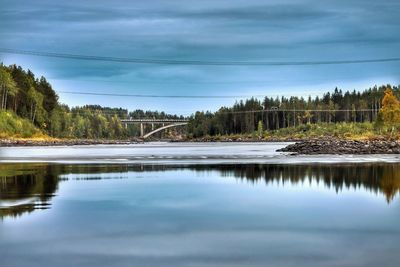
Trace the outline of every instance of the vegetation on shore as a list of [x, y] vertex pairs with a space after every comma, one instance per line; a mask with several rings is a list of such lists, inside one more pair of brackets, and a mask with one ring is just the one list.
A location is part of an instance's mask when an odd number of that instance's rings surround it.
[[375, 124], [367, 122], [361, 123], [349, 123], [343, 122], [334, 124], [328, 123], [305, 124], [294, 127], [290, 127], [267, 131], [261, 130], [247, 134], [216, 135], [212, 136], [209, 135], [192, 139], [200, 141], [256, 141], [280, 141], [299, 140], [319, 138], [335, 138], [357, 140], [379, 138], [379, 134], [375, 129]]
[[[275, 99], [267, 97], [262, 101], [253, 98], [245, 101], [241, 101], [230, 107], [222, 107], [216, 112], [198, 112], [192, 117], [189, 126], [189, 137], [197, 138], [207, 136], [247, 134], [252, 134], [260, 129], [275, 132], [284, 129], [294, 130], [305, 125], [317, 124], [318, 125], [327, 124], [338, 125], [340, 128], [341, 123], [347, 123], [351, 125], [358, 123], [377, 123], [380, 129], [383, 133], [397, 115], [399, 107], [397, 98], [400, 94], [400, 88], [387, 85], [368, 89], [362, 92], [344, 92], [336, 88], [333, 93], [326, 93], [322, 97], [308, 98], [306, 101], [303, 97], [277, 98]], [[385, 110], [383, 106], [386, 103], [386, 109], [393, 111], [388, 117], [384, 118], [382, 114]], [[382, 101], [386, 93], [393, 100], [386, 102]], [[390, 107], [389, 102], [393, 102]]]
[[[187, 131], [187, 139], [234, 140], [275, 140], [302, 139], [322, 137], [332, 137], [356, 139], [372, 138], [382, 136], [397, 137], [400, 127], [400, 88], [388, 85], [370, 88], [362, 92], [344, 92], [337, 88], [331, 93], [327, 93], [320, 97], [304, 99], [303, 97], [277, 98], [265, 97], [262, 101], [253, 98], [238, 102], [231, 107], [222, 107], [216, 112], [197, 112], [191, 116]], [[114, 140], [138, 137], [140, 132], [139, 125], [130, 125], [125, 128], [120, 119], [133, 118], [181, 119], [184, 117], [158, 112], [136, 110], [132, 112], [121, 108], [111, 108], [92, 105], [71, 108], [59, 102], [57, 94], [45, 77], [36, 78], [32, 72], [15, 65], [8, 66], [0, 65], [0, 138], [57, 138], [80, 139], [110, 139]]]
[[[197, 136], [194, 135], [195, 139], [202, 140], [228, 141], [243, 140], [274, 140], [278, 141], [291, 140], [297, 140], [319, 138], [333, 138], [357, 140], [389, 138], [392, 139], [400, 139], [400, 102], [393, 92], [392, 88], [388, 86], [385, 89], [382, 101], [382, 105], [374, 119], [360, 122], [349, 122], [345, 121], [333, 123], [331, 122], [317, 122], [313, 123], [309, 120], [296, 125], [282, 128], [264, 130], [264, 124], [262, 120], [258, 121], [257, 129], [250, 133], [230, 134], [218, 134], [211, 135], [209, 134]], [[203, 126], [207, 123], [207, 119], [204, 119]], [[208, 122], [212, 124], [212, 117]], [[214, 115], [218, 117], [218, 112]]]
[[[136, 118], [146, 117], [157, 118], [170, 118], [176, 119], [181, 117], [175, 115], [165, 114], [164, 112], [136, 110], [128, 113], [127, 109], [102, 107], [97, 105], [89, 105], [81, 107], [70, 107], [59, 102], [57, 94], [45, 77], [36, 78], [34, 74], [29, 70], [22, 69], [22, 67], [14, 65], [6, 66], [0, 64], [0, 110], [6, 112], [12, 116], [15, 120], [23, 121], [24, 125], [13, 122], [7, 119], [7, 115], [3, 125], [0, 125], [0, 136], [5, 137], [12, 137], [16, 136], [27, 137], [35, 137], [38, 132], [57, 138], [102, 139], [125, 139], [139, 135], [140, 129], [138, 125], [131, 125], [124, 127], [120, 120], [127, 117]], [[32, 125], [37, 129], [35, 131]], [[21, 120], [17, 119], [17, 115]], [[30, 122], [29, 126], [26, 122]]]
[[373, 138], [379, 135], [376, 131], [373, 123], [368, 122], [358, 123], [353, 123], [341, 122], [336, 124], [328, 123], [306, 124], [294, 127], [284, 128], [264, 133], [264, 138], [273, 138], [306, 139], [319, 138], [324, 137], [328, 137], [344, 139], [366, 139]]
[[0, 110], [0, 138], [43, 138], [47, 136], [32, 124], [29, 120], [18, 117], [15, 113], [8, 111]]

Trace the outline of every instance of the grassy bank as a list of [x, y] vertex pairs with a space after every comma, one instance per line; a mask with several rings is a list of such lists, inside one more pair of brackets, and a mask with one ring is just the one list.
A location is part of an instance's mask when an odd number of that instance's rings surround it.
[[329, 123], [309, 124], [301, 125], [296, 127], [292, 127], [284, 128], [277, 130], [273, 131], [265, 132], [263, 138], [266, 139], [270, 138], [285, 139], [309, 139], [314, 138], [333, 137], [343, 139], [369, 139], [373, 138], [380, 137], [379, 133], [375, 131], [373, 123], [363, 122], [365, 123]]
[[193, 140], [195, 141], [250, 141], [254, 140], [265, 141], [274, 141], [297, 140], [303, 140], [319, 138], [333, 138], [353, 140], [360, 140], [381, 138], [384, 137], [380, 133], [374, 129], [374, 124], [365, 122], [366, 123], [330, 123], [308, 124], [304, 124], [299, 126], [286, 128], [270, 131], [255, 132], [247, 134], [221, 135], [201, 137]]
[[47, 139], [50, 138], [33, 125], [29, 120], [21, 118], [10, 111], [0, 111], [0, 138], [7, 139], [21, 139], [25, 138], [36, 139]]

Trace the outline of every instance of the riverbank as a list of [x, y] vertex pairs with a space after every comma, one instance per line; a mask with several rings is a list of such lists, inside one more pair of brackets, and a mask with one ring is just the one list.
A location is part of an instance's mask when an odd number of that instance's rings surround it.
[[383, 139], [369, 140], [352, 140], [330, 139], [314, 139], [310, 140], [303, 140], [287, 146], [288, 147], [276, 150], [279, 152], [289, 152], [297, 154], [307, 155], [330, 154], [400, 154], [400, 141], [396, 140], [387, 140]]
[[258, 142], [295, 142], [304, 140], [305, 139], [290, 137], [281, 137], [283, 138], [272, 137], [264, 138], [252, 137], [244, 135], [239, 135], [237, 136], [209, 136], [198, 138], [189, 138], [177, 140], [169, 140], [172, 142], [191, 142], [198, 143], [219, 142], [247, 142], [251, 143]]
[[352, 164], [381, 162], [386, 163], [400, 163], [400, 157], [396, 154], [369, 154], [335, 155], [331, 154], [319, 155], [291, 155], [294, 153], [283, 153], [277, 151], [293, 143], [256, 142], [252, 143], [238, 142], [219, 142], [199, 143], [187, 142], [183, 143], [161, 142], [145, 142], [145, 143], [125, 145], [100, 145], [54, 146], [32, 146], [4, 147], [0, 148], [0, 163], [24, 163], [22, 162], [85, 164], [93, 163], [98, 164], [123, 164], [158, 165], [183, 165], [192, 164], [196, 165], [235, 164], [320, 164]]
[[97, 139], [99, 140], [91, 139], [66, 139], [44, 138], [35, 138], [33, 139], [0, 139], [0, 147], [10, 147], [17, 146], [15, 147], [24, 146], [66, 146], [89, 145], [113, 145], [134, 144], [141, 143], [144, 141], [140, 139], [120, 140], [107, 140]]
[[23, 146], [64, 146], [87, 145], [102, 145], [100, 144], [109, 145], [132, 144], [158, 141], [176, 143], [211, 143], [215, 142], [228, 143], [251, 143], [258, 142], [262, 143], [285, 142], [296, 142], [303, 141], [303, 139], [290, 137], [286, 138], [252, 138], [244, 136], [232, 137], [233, 136], [224, 137], [217, 136], [213, 137], [178, 139], [152, 139], [150, 138], [145, 140], [138, 138], [133, 138], [124, 140], [88, 139], [69, 139], [47, 138], [22, 138], [0, 139], [0, 147]]
[[279, 152], [288, 152], [296, 154], [310, 155], [325, 154], [400, 154], [400, 141], [392, 139], [392, 140], [381, 137], [373, 139], [351, 139], [332, 137], [308, 138], [295, 138], [291, 137], [277, 138], [272, 137], [262, 139], [243, 136], [238, 136], [237, 138], [216, 136], [218, 137], [207, 137], [194, 139], [164, 140], [157, 140], [151, 139], [145, 140], [137, 138], [126, 140], [84, 139], [58, 139], [54, 138], [8, 139], [0, 139], [0, 147], [31, 147], [35, 146], [39, 147], [62, 146], [75, 146], [98, 145], [119, 145], [140, 144], [155, 141], [160, 141], [174, 143], [264, 143], [280, 143], [289, 142], [294, 143], [276, 151]]

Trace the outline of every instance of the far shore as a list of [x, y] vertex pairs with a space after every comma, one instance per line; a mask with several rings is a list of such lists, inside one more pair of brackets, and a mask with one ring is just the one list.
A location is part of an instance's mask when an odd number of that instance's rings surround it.
[[294, 143], [279, 150], [278, 152], [286, 152], [295, 155], [341, 154], [400, 154], [400, 140], [380, 138], [359, 140], [329, 137], [298, 139], [285, 138], [277, 139], [262, 139], [240, 138], [233, 139], [229, 138], [221, 138], [205, 137], [207, 138], [189, 139], [162, 139], [164, 140], [148, 139], [144, 140], [139, 138], [123, 140], [81, 139], [54, 139], [50, 138], [26, 139], [0, 139], [0, 147], [47, 146], [74, 146], [97, 145], [120, 145], [137, 144], [154, 141], [175, 142], [183, 143], [187, 142], [202, 143], [225, 142], [239, 143], [268, 142], [292, 142]]
[[64, 146], [87, 145], [118, 145], [135, 144], [145, 142], [140, 139], [118, 140], [93, 139], [67, 139], [45, 138], [31, 138], [33, 139], [27, 138], [12, 138], [10, 139], [0, 139], [0, 147], [10, 147], [33, 146]]
[[15, 147], [28, 146], [65, 146], [98, 145], [120, 145], [135, 144], [149, 142], [175, 142], [179, 143], [190, 142], [200, 143], [223, 142], [288, 142], [292, 142], [301, 141], [301, 139], [259, 139], [239, 138], [235, 139], [227, 138], [222, 139], [208, 138], [186, 139], [144, 139], [138, 138], [118, 140], [98, 139], [70, 139], [36, 138], [28, 138], [24, 139], [18, 138], [12, 138], [10, 139], [0, 139], [0, 147], [10, 147], [17, 146]]

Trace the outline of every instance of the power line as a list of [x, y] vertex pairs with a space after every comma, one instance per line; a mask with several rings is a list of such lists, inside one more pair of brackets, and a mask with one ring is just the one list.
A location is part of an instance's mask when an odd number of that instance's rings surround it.
[[[167, 84], [190, 85], [212, 85], [247, 84], [258, 84], [275, 83], [288, 82], [288, 80], [255, 80], [223, 81], [152, 81], [118, 80], [93, 79], [59, 78], [54, 78], [50, 77], [46, 80], [65, 81], [81, 82], [98, 83], [111, 83], [134, 84], [150, 84], [163, 85]], [[311, 82], [320, 81], [328, 81], [328, 79], [312, 79], [306, 80], [302, 79], [300, 80], [292, 80], [289, 82], [296, 82], [313, 81]], [[330, 79], [329, 81], [335, 81]], [[335, 79], [339, 81], [341, 79]]]
[[[292, 94], [295, 92], [288, 92], [280, 94], [263, 94], [241, 95], [163, 95], [141, 94], [130, 94], [108, 93], [87, 92], [73, 91], [58, 91], [56, 92], [62, 94], [85, 95], [102, 96], [123, 97], [146, 98], [163, 98], [198, 99], [219, 99], [250, 98], [262, 98], [267, 97], [271, 98], [272, 97], [279, 98], [289, 94], [292, 95], [285, 97], [289, 99], [293, 97], [298, 98], [305, 98], [302, 96], [297, 96]], [[322, 92], [320, 93], [307, 94], [306, 97], [317, 96], [321, 96], [327, 93]], [[316, 92], [318, 91], [313, 91]]]
[[[80, 82], [99, 83], [105, 83], [138, 84], [156, 84], [160, 85], [171, 84], [196, 85], [198, 84], [201, 85], [205, 84], [208, 85], [219, 85], [234, 84], [232, 85], [241, 84], [262, 84], [275, 83], [289, 82], [288, 79], [254, 80], [232, 80], [210, 81], [169, 81], [161, 80], [163, 81], [145, 80], [116, 80], [94, 79], [68, 78], [47, 77], [47, 80], [64, 81]], [[355, 79], [362, 79], [365, 77], [350, 75], [342, 76], [333, 79], [329, 78], [296, 79], [291, 79], [290, 82], [313, 82], [311, 83], [329, 81], [327, 82], [341, 81], [352, 78]], [[391, 74], [400, 75], [400, 73], [395, 72]]]
[[252, 98], [266, 98], [264, 97], [273, 98], [278, 98], [285, 97], [285, 95], [291, 94], [290, 96], [286, 96], [286, 99], [296, 98], [301, 99], [306, 99], [307, 97], [311, 97], [322, 96], [328, 93], [325, 92], [309, 94], [302, 96], [293, 95], [293, 92], [288, 92], [280, 94], [263, 94], [241, 95], [163, 95], [141, 94], [129, 94], [107, 93], [88, 92], [70, 91], [57, 91], [57, 93], [63, 94], [84, 95], [101, 96], [122, 97], [145, 98], [165, 98], [188, 99], [228, 99], [247, 98], [245, 99]]
[[296, 66], [319, 65], [333, 65], [374, 63], [395, 62], [400, 61], [400, 57], [365, 59], [335, 60], [307, 61], [211, 61], [189, 60], [156, 59], [132, 58], [101, 56], [85, 55], [62, 53], [46, 52], [14, 49], [4, 48], [0, 48], [1, 53], [25, 55], [70, 59], [79, 60], [100, 61], [126, 63], [145, 64], [174, 65], [194, 65], [217, 66]]
[[[377, 111], [377, 109], [368, 108], [362, 109], [303, 109], [305, 108], [299, 109], [285, 109], [277, 108], [275, 109], [272, 108], [268, 109], [251, 110], [239, 111], [221, 111], [219, 110], [212, 113], [250, 113], [271, 112], [362, 112]], [[127, 111], [127, 110], [117, 111], [108, 110], [94, 109], [82, 109], [76, 110], [72, 109], [71, 112], [75, 113], [94, 112], [98, 112], [108, 114], [119, 114], [123, 112]], [[128, 110], [128, 113], [134, 112], [135, 111], [130, 111]], [[173, 116], [175, 115], [169, 114]], [[146, 111], [143, 112], [146, 113]]]
[[257, 110], [237, 111], [218, 111], [213, 113], [230, 113], [234, 114], [249, 113], [260, 113], [279, 112], [365, 112], [378, 111], [375, 109], [359, 109], [355, 110], [351, 109], [340, 109], [342, 110], [334, 109], [282, 109], [276, 108], [278, 109], [269, 109]]
[[67, 94], [86, 95], [105, 96], [126, 97], [147, 98], [189, 98], [206, 99], [215, 98], [219, 99], [224, 98], [237, 98], [258, 97], [265, 97], [265, 95], [158, 95], [136, 94], [126, 94], [104, 93], [87, 92], [67, 91], [56, 91], [59, 93]]

